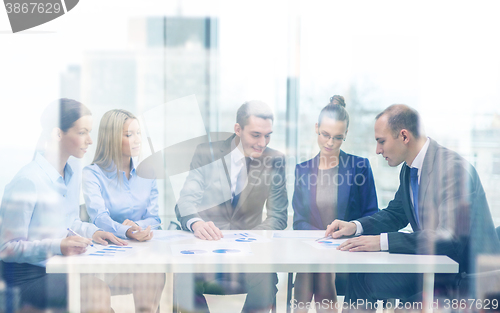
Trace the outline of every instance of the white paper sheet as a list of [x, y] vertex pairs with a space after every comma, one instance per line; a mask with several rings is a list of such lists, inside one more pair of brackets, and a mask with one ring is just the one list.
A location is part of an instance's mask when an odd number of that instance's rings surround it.
[[140, 250], [144, 249], [143, 247], [123, 246], [112, 245], [104, 246], [95, 243], [93, 247], [89, 246], [84, 254], [80, 256], [93, 257], [124, 257], [132, 255]]
[[219, 255], [223, 256], [238, 255], [247, 255], [252, 254], [252, 252], [249, 245], [242, 243], [209, 243], [205, 242], [200, 244], [172, 245], [171, 248], [172, 254], [176, 256], [209, 255]]
[[181, 241], [187, 239], [194, 238], [194, 235], [190, 233], [182, 233], [174, 232], [166, 230], [153, 230], [153, 236], [152, 240], [166, 241], [171, 242]]
[[254, 234], [254, 233], [242, 231], [222, 231], [224, 237], [219, 240], [223, 242], [244, 243], [251, 243], [270, 242], [271, 240], [265, 237]]
[[287, 238], [306, 239], [318, 239], [324, 237], [325, 230], [311, 231], [291, 230], [289, 231], [277, 231], [273, 232], [273, 238]]
[[317, 249], [336, 249], [339, 245], [347, 240], [348, 239], [325, 239], [327, 240], [313, 241], [302, 241], [312, 246]]

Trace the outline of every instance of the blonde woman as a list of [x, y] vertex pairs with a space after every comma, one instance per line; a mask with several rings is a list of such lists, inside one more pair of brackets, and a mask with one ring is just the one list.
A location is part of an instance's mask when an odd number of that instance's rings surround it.
[[[153, 238], [152, 228], [156, 228], [161, 221], [158, 215], [158, 192], [155, 180], [139, 177], [136, 172], [137, 159], [141, 149], [141, 132], [139, 122], [133, 114], [125, 110], [116, 109], [106, 112], [102, 118], [100, 123], [95, 157], [91, 165], [85, 167], [83, 171], [83, 191], [88, 213], [92, 223], [102, 229], [110, 232], [121, 238], [145, 241]], [[124, 287], [132, 287], [137, 312], [156, 312], [165, 280], [165, 274], [120, 274], [118, 275], [107, 275], [105, 280], [109, 283], [112, 291]]]

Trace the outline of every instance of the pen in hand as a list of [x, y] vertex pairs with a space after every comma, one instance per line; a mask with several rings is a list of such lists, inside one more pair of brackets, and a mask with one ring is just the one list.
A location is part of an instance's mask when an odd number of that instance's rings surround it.
[[314, 241], [319, 241], [329, 239], [333, 239], [330, 233], [328, 236], [317, 239]]
[[[79, 237], [84, 238], [86, 238], [82, 236], [77, 233], [70, 228], [67, 228], [68, 231], [72, 234]], [[91, 247], [93, 247], [93, 244], [90, 244]]]

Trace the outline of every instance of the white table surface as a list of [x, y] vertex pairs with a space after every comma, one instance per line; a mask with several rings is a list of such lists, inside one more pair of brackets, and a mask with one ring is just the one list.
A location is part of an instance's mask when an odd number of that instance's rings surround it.
[[[79, 286], [79, 274], [84, 273], [171, 273], [226, 272], [246, 273], [259, 272], [335, 272], [339, 273], [344, 272], [413, 273], [424, 273], [424, 304], [432, 302], [434, 279], [434, 273], [458, 273], [458, 263], [445, 256], [393, 254], [386, 252], [355, 252], [339, 251], [335, 249], [318, 249], [303, 242], [309, 239], [287, 238], [272, 238], [273, 231], [248, 231], [273, 240], [269, 242], [255, 243], [239, 243], [251, 246], [252, 255], [186, 255], [176, 256], [172, 255], [170, 245], [183, 244], [198, 244], [203, 245], [208, 242], [193, 237], [182, 241], [169, 242], [161, 241], [138, 242], [130, 241], [128, 245], [147, 247], [126, 258], [85, 257], [75, 256], [70, 257], [56, 256], [49, 260], [46, 267], [48, 273], [70, 273], [70, 312], [78, 311], [79, 301], [79, 292], [75, 286]], [[317, 231], [318, 238], [323, 237], [324, 231]], [[181, 231], [169, 231], [173, 232], [186, 233]]]

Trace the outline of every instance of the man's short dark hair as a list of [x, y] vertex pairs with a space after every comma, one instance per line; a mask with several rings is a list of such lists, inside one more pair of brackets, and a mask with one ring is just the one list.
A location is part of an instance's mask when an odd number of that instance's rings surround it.
[[394, 138], [397, 138], [401, 130], [404, 129], [408, 130], [414, 137], [418, 139], [421, 135], [420, 128], [420, 117], [418, 112], [414, 109], [406, 105], [402, 104], [395, 104], [390, 106], [376, 116], [377, 121], [382, 115], [387, 115], [388, 125], [391, 131]]
[[240, 107], [237, 112], [236, 122], [239, 124], [242, 129], [248, 124], [248, 120], [251, 115], [255, 116], [259, 118], [266, 119], [270, 119], [273, 123], [274, 119], [274, 116], [269, 106], [265, 103], [261, 101], [256, 100], [252, 100], [244, 103]]

